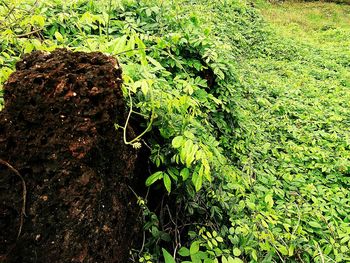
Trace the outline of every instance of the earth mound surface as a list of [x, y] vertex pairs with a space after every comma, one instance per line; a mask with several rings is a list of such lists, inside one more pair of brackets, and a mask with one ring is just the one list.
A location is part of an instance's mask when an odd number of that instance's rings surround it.
[[[62, 48], [50, 53], [34, 52], [26, 56], [16, 64], [16, 70], [10, 77], [4, 87], [5, 107], [0, 113], [0, 261], [15, 262], [127, 262], [131, 242], [138, 229], [136, 200], [129, 187], [137, 184], [137, 170], [138, 152], [123, 143], [121, 132], [115, 130], [114, 123], [124, 124], [125, 118], [125, 107], [121, 88], [122, 72], [117, 60], [97, 52], [93, 53], [72, 52]], [[133, 136], [131, 127], [128, 136]]]

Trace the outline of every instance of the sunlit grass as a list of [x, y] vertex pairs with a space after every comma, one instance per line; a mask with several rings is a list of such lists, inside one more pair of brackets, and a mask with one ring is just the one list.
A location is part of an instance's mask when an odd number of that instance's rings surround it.
[[285, 37], [291, 38], [323, 48], [334, 48], [344, 50], [350, 50], [350, 20], [350, 6], [346, 5], [341, 5], [333, 3], [313, 2], [306, 2], [302, 3], [298, 2], [284, 2], [279, 4], [274, 4], [262, 6], [262, 13], [265, 18], [279, 33]]

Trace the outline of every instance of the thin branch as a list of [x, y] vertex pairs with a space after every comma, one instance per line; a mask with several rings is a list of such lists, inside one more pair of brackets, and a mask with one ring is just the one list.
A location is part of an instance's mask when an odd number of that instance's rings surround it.
[[297, 256], [300, 261], [300, 262], [305, 263], [301, 257], [299, 253], [297, 253]]
[[142, 139], [142, 141], [146, 147], [150, 150], [152, 150], [152, 148], [147, 144], [145, 140]]
[[21, 37], [24, 37], [34, 34], [43, 30], [44, 29], [36, 29], [38, 30], [34, 30], [30, 32], [18, 35], [15, 36], [19, 38]]
[[18, 176], [21, 180], [22, 181], [23, 193], [22, 192], [23, 201], [20, 218], [20, 224], [18, 232], [17, 239], [18, 239], [21, 233], [24, 221], [25, 212], [26, 202], [26, 197], [27, 193], [26, 184], [23, 178], [19, 172], [11, 165], [7, 162], [1, 159], [0, 160], [0, 164], [2, 164], [7, 167]]
[[[278, 251], [278, 249], [274, 243], [272, 242], [269, 243], [274, 247], [277, 254], [281, 261], [281, 262], [285, 263], [284, 259], [282, 257]], [[271, 231], [267, 230], [264, 226], [259, 223], [258, 222], [258, 226], [264, 230], [264, 231], [269, 232]]]
[[140, 257], [144, 249], [146, 237], [145, 231], [143, 231], [143, 234], [142, 245], [139, 252], [138, 253], [138, 254]]
[[285, 263], [284, 259], [282, 257], [278, 251], [278, 248], [272, 243], [274, 242], [269, 243], [275, 248], [275, 250], [281, 261], [281, 262]]
[[149, 48], [134, 48], [132, 49], [131, 49], [123, 51], [120, 52], [115, 54], [116, 55], [118, 55], [133, 51], [140, 50], [149, 50]]
[[14, 5], [11, 9], [10, 11], [9, 9], [9, 11], [5, 17], [4, 20], [7, 20], [12, 14], [15, 9], [15, 7]]

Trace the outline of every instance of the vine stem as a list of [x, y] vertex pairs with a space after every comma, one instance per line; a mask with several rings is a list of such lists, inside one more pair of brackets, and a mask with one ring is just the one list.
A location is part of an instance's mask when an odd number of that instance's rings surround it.
[[152, 126], [155, 113], [154, 109], [154, 105], [153, 94], [152, 90], [150, 91], [151, 97], [151, 117], [148, 125], [144, 131], [139, 135], [130, 141], [127, 141], [127, 127], [130, 120], [131, 115], [133, 112], [133, 103], [130, 89], [128, 89], [128, 94], [130, 102], [130, 109], [127, 117], [126, 122], [123, 128], [123, 139], [125, 144], [132, 144], [139, 140], [150, 128]]
[[110, 39], [109, 31], [110, 27], [111, 14], [112, 4], [112, 0], [109, 0], [108, 7], [108, 13], [107, 28], [107, 41], [111, 40]]

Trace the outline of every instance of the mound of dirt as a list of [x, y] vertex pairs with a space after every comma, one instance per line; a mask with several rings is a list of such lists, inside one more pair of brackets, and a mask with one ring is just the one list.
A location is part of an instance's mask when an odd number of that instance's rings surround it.
[[72, 52], [64, 49], [58, 49], [50, 54], [34, 52], [24, 57], [16, 66], [16, 70], [10, 77], [4, 87], [5, 108], [0, 113], [0, 261], [15, 262], [128, 262], [130, 245], [138, 230], [137, 216], [138, 210], [135, 198], [130, 189], [139, 183], [137, 173], [138, 152], [123, 143], [122, 135], [114, 129], [114, 123], [123, 123], [125, 119], [125, 105], [120, 87], [122, 82], [121, 69], [115, 59], [99, 53]]

